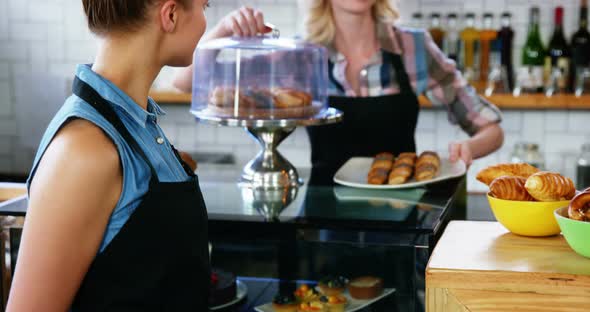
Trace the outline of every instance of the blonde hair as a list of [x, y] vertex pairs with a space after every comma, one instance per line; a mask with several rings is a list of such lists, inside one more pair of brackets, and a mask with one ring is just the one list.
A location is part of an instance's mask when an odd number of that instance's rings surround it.
[[[307, 41], [325, 46], [329, 46], [333, 41], [336, 31], [331, 3], [332, 0], [302, 0], [304, 10], [306, 11], [306, 17], [304, 21], [305, 31], [305, 37]], [[371, 9], [373, 17], [377, 24], [386, 23], [393, 24], [399, 17], [399, 12], [396, 4], [391, 0], [377, 0]]]

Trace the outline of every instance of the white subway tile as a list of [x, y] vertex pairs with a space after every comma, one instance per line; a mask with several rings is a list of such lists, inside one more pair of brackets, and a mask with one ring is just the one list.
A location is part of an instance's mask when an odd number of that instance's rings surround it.
[[311, 155], [310, 151], [297, 148], [290, 148], [284, 147], [279, 146], [279, 152], [292, 164], [297, 168], [300, 167], [311, 167], [311, 161], [310, 159]]
[[240, 145], [251, 145], [258, 144], [254, 139], [250, 137], [248, 133], [242, 128], [234, 127], [219, 127], [217, 130], [217, 144]]
[[32, 168], [36, 151], [30, 149], [20, 148], [15, 148], [12, 154], [14, 154], [12, 166], [13, 166], [13, 172], [23, 174], [23, 173], [28, 174]]
[[0, 156], [0, 173], [13, 173], [13, 166], [12, 157], [10, 156]]
[[504, 111], [502, 114], [503, 118], [501, 123], [501, 127], [506, 131], [520, 131], [522, 126], [523, 120], [523, 112], [519, 111]]
[[6, 80], [10, 78], [10, 69], [9, 62], [0, 62], [0, 80]]
[[27, 1], [21, 0], [8, 0], [8, 8], [10, 12], [9, 17], [10, 22], [14, 21], [23, 21], [27, 20]]
[[28, 2], [28, 12], [29, 20], [35, 22], [60, 22], [64, 19], [62, 6], [56, 4], [51, 2], [43, 1], [39, 1], [35, 2]]
[[565, 134], [551, 134], [547, 135], [546, 143], [544, 150], [554, 152], [568, 152], [575, 153], [579, 151], [582, 145], [585, 141], [585, 136], [582, 134], [578, 134], [569, 133]]
[[217, 142], [217, 135], [218, 127], [214, 126], [215, 125], [201, 124], [196, 124], [194, 125], [196, 134], [197, 142], [199, 144], [212, 144]]
[[431, 150], [435, 148], [436, 146], [436, 135], [432, 132], [426, 132], [422, 131], [416, 133], [415, 138], [416, 148], [417, 152], [421, 152], [427, 150]]
[[47, 46], [46, 42], [30, 41], [31, 45], [29, 50], [31, 55], [30, 58], [30, 64], [33, 71], [38, 72], [42, 72], [44, 73], [48, 71], [48, 57], [46, 47]]
[[11, 155], [13, 152], [13, 137], [9, 136], [0, 136], [0, 155]]
[[28, 22], [15, 22], [10, 25], [10, 38], [14, 40], [47, 40], [48, 36], [46, 24], [42, 23]]
[[65, 27], [61, 24], [48, 24], [48, 37], [46, 49], [47, 58], [51, 63], [58, 62], [63, 62], [65, 57], [65, 35], [64, 37]]
[[0, 118], [0, 136], [15, 136], [17, 133], [17, 129], [16, 122], [15, 118], [11, 117], [12, 118]]
[[10, 12], [8, 6], [8, 2], [6, 1], [0, 1], [0, 40], [3, 40], [8, 39], [9, 35], [9, 14]]
[[13, 61], [23, 61], [28, 59], [28, 42], [24, 41], [4, 40], [0, 40], [0, 60]]
[[577, 160], [578, 156], [574, 154], [570, 153], [569, 153], [565, 156], [564, 167], [562, 174], [572, 179], [576, 182], [577, 174], [576, 170]]
[[545, 134], [544, 132], [545, 124], [544, 125], [545, 117], [544, 112], [534, 112], [528, 111], [523, 113], [522, 139], [531, 142], [541, 144], [544, 142]]
[[420, 112], [418, 120], [416, 129], [419, 131], [422, 130], [432, 130], [436, 129], [436, 117], [437, 115], [435, 111], [422, 110]]
[[590, 122], [590, 111], [569, 111], [569, 131], [575, 134], [579, 133], [590, 134], [590, 127], [587, 126]]
[[295, 146], [305, 149], [310, 149], [309, 137], [305, 128], [306, 127], [298, 127], [294, 132], [292, 135], [295, 136]]
[[567, 131], [568, 125], [568, 112], [564, 111], [557, 111], [553, 112], [549, 111], [545, 115], [545, 126], [547, 131], [552, 132], [563, 132]]
[[563, 174], [565, 174], [564, 158], [563, 154], [559, 153], [549, 152], [544, 154], [545, 160], [545, 170], [559, 172]]
[[10, 83], [7, 81], [0, 81], [0, 118], [5, 118], [13, 115], [12, 98], [12, 91], [10, 87]]

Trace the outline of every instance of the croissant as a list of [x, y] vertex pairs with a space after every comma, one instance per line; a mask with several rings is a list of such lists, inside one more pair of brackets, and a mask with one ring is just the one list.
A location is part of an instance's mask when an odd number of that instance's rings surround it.
[[389, 172], [389, 170], [381, 168], [374, 168], [369, 171], [368, 175], [368, 179], [367, 179], [369, 184], [374, 184], [379, 185], [384, 184], [387, 180]]
[[432, 179], [438, 174], [440, 166], [440, 159], [438, 155], [434, 152], [426, 151], [421, 154], [418, 158], [416, 162], [416, 167], [414, 176], [417, 181], [423, 181]]
[[525, 163], [520, 163], [516, 164], [500, 164], [493, 166], [488, 167], [482, 170], [477, 174], [476, 179], [484, 184], [489, 185], [495, 179], [499, 177], [506, 176], [517, 176], [527, 178], [533, 174], [539, 172], [537, 168]]
[[376, 155], [374, 160], [371, 166], [371, 169], [378, 168], [386, 169], [387, 170], [391, 170], [393, 163], [394, 158], [393, 154], [385, 152]]
[[423, 164], [430, 164], [434, 166], [438, 169], [440, 166], [440, 159], [437, 153], [436, 152], [428, 151], [424, 151], [424, 152], [420, 154], [420, 155], [416, 161], [416, 167], [418, 167], [422, 165]]
[[393, 185], [398, 184], [402, 184], [406, 182], [412, 174], [413, 170], [413, 166], [403, 163], [397, 163], [395, 164], [393, 169], [389, 175], [388, 184]]
[[572, 180], [557, 173], [551, 172], [539, 172], [530, 176], [525, 183], [525, 187], [529, 194], [537, 200], [546, 202], [553, 201], [570, 200], [575, 194], [576, 190]]
[[499, 199], [521, 201], [536, 201], [527, 191], [525, 187], [526, 179], [521, 177], [509, 176], [505, 176], [494, 179], [490, 185], [490, 192], [492, 196]]
[[415, 166], [414, 165], [416, 161], [416, 154], [414, 153], [401, 153], [397, 158], [395, 161], [394, 166], [398, 164], [406, 164], [411, 166]]
[[568, 208], [568, 214], [569, 218], [580, 221], [590, 221], [590, 190], [585, 190], [574, 197], [571, 202]]

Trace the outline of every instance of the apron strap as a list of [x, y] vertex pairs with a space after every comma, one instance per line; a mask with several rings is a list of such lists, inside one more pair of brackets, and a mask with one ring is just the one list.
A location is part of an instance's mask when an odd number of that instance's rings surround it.
[[130, 147], [144, 160], [149, 167], [151, 174], [151, 181], [158, 182], [158, 177], [155, 169], [142, 149], [135, 139], [132, 136], [119, 117], [118, 117], [108, 101], [101, 96], [98, 92], [85, 82], [80, 79], [76, 76], [73, 83], [73, 93], [85, 101], [101, 114], [108, 122], [110, 122], [123, 138]]
[[409, 92], [414, 93], [407, 73], [405, 69], [401, 55], [390, 53], [386, 53], [392, 62], [400, 88], [400, 92], [404, 93]]

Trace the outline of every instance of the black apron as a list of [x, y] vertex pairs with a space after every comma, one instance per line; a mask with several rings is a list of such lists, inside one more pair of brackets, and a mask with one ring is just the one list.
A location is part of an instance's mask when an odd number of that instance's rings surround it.
[[91, 105], [113, 125], [133, 150], [140, 155], [150, 167], [151, 173], [149, 189], [142, 201], [119, 232], [104, 250], [95, 257], [77, 293], [72, 306], [72, 311], [208, 311], [210, 277], [208, 246], [207, 213], [204, 201], [195, 175], [181, 159], [173, 147], [175, 154], [191, 178], [185, 182], [160, 182], [153, 166], [141, 148], [129, 133], [108, 102], [87, 84], [76, 77], [73, 87], [74, 93]]
[[307, 128], [311, 145], [312, 172], [309, 184], [322, 185], [328, 185], [333, 184], [333, 177], [336, 172], [349, 158], [367, 156], [372, 157], [381, 152], [391, 152], [395, 154], [403, 152], [416, 152], [414, 136], [419, 112], [419, 104], [418, 99], [411, 86], [400, 55], [388, 53], [383, 53], [384, 62], [390, 62], [393, 66], [400, 89], [399, 94], [374, 97], [353, 97], [331, 96], [329, 100], [329, 105], [340, 110], [344, 113], [343, 121], [337, 124]]

